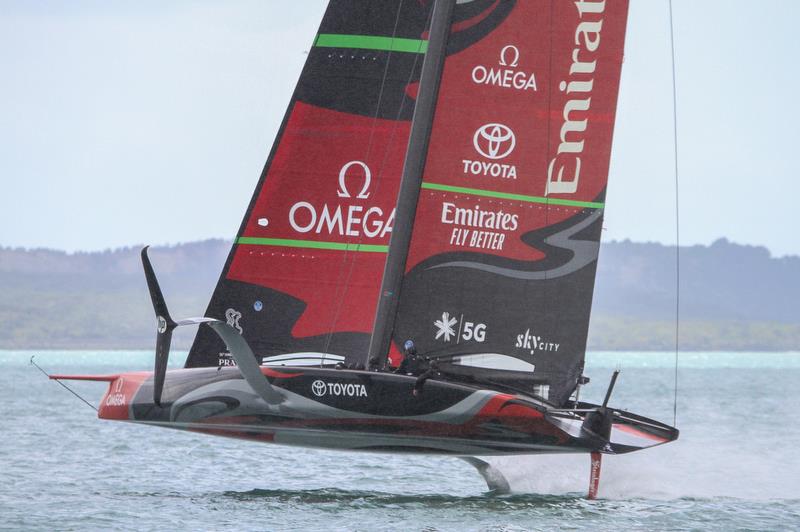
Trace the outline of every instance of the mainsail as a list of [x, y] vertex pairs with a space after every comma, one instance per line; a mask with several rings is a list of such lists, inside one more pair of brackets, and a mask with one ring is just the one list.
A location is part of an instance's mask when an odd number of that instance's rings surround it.
[[[327, 9], [271, 153], [205, 315], [223, 320], [240, 331], [259, 358], [287, 363], [316, 363], [363, 359], [368, 346], [388, 245], [395, 217], [395, 203], [422, 64], [427, 47], [426, 33], [431, 11], [430, 3], [398, 0], [334, 0]], [[232, 363], [223, 343], [209, 328], [200, 328], [186, 363], [187, 367], [227, 365]]]
[[471, 21], [454, 22], [423, 173], [409, 246], [404, 250], [400, 233], [394, 234], [388, 261], [405, 261], [405, 275], [394, 283], [385, 278], [380, 308], [398, 308], [376, 323], [378, 342], [395, 351], [406, 339], [413, 339], [423, 354], [441, 359], [440, 369], [452, 377], [534, 393], [560, 405], [570, 397], [582, 372], [601, 229], [627, 13], [627, 1], [513, 1], [486, 2], [474, 18], [501, 17], [491, 31], [465, 47], [451, 40]]
[[[243, 334], [259, 359], [283, 363], [366, 362], [367, 356], [396, 357], [404, 340], [413, 339], [423, 354], [440, 359], [442, 372], [452, 378], [537, 394], [559, 405], [567, 400], [581, 377], [601, 230], [627, 14], [627, 1], [439, 0], [435, 2], [334, 0], [329, 5], [278, 137], [206, 315], [225, 320]], [[199, 331], [186, 366], [228, 364], [224, 346], [208, 329]], [[424, 61], [427, 67], [439, 62], [437, 75], [421, 78]]]

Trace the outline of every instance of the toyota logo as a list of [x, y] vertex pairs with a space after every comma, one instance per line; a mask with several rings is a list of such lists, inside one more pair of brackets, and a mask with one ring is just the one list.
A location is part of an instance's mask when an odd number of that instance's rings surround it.
[[326, 385], [324, 381], [320, 380], [316, 380], [311, 384], [312, 391], [316, 396], [321, 397], [325, 395], [326, 391]]
[[515, 147], [516, 141], [513, 131], [507, 126], [497, 123], [491, 123], [483, 126], [476, 131], [473, 140], [474, 146], [477, 152], [489, 159], [495, 160], [504, 158], [511, 154]]

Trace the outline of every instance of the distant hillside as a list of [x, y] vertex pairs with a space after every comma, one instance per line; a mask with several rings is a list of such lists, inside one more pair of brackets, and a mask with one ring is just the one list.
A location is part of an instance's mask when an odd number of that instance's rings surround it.
[[[800, 325], [800, 257], [772, 258], [767, 248], [734, 244], [721, 238], [709, 246], [681, 247], [681, 316], [688, 320], [711, 320], [775, 322]], [[603, 315], [634, 317], [640, 319], [673, 319], [675, 312], [675, 247], [649, 243], [624, 242], [604, 243], [601, 248], [594, 310]]]
[[[139, 255], [141, 246], [102, 252], [67, 254], [59, 251], [0, 248], [0, 348], [151, 348], [154, 341], [154, 317], [142, 271]], [[208, 240], [169, 247], [152, 247], [150, 254], [172, 313], [177, 316], [202, 315], [230, 248], [230, 243], [222, 240]], [[187, 347], [192, 340], [193, 332], [178, 329], [174, 341], [175, 347]]]
[[[102, 252], [68, 254], [60, 251], [0, 248], [0, 348], [152, 348], [154, 320], [139, 260], [139, 246]], [[710, 245], [681, 248], [681, 348], [687, 350], [800, 350], [800, 257], [772, 258], [766, 248], [737, 245], [722, 239]], [[675, 247], [626, 241], [602, 244], [588, 348], [595, 350], [645, 350], [674, 348], [675, 278]], [[172, 246], [152, 248], [151, 257], [174, 315], [202, 315], [231, 245], [219, 239]], [[177, 333], [174, 345], [185, 348], [191, 343], [193, 332], [185, 331]]]

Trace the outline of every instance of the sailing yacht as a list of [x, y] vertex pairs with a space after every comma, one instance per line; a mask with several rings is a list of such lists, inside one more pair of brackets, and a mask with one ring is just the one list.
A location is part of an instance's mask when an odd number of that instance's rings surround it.
[[[497, 473], [476, 456], [545, 453], [589, 453], [592, 458], [590, 496], [596, 496], [601, 454], [621, 454], [670, 442], [678, 437], [677, 428], [609, 406], [613, 380], [601, 406], [580, 401], [588, 327], [601, 233], [628, 7], [626, 0], [331, 0], [240, 228], [204, 316], [176, 321], [170, 316], [145, 248], [141, 255], [157, 318], [156, 370], [101, 376], [52, 376], [108, 381], [98, 417], [276, 444], [357, 451], [463, 456], [498, 488]], [[200, 324], [184, 368], [167, 370], [171, 334], [176, 326]], [[409, 340], [428, 369], [424, 376], [396, 372]]]

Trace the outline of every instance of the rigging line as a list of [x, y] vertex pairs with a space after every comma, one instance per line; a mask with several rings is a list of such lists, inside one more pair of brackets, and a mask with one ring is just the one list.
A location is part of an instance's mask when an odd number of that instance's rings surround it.
[[[372, 193], [377, 196], [383, 181], [383, 174], [397, 131], [399, 121], [405, 107], [406, 99], [402, 98], [392, 125], [391, 133], [379, 168], [375, 178], [375, 188]], [[378, 102], [373, 119], [373, 130], [379, 113], [387, 78], [391, 56], [390, 52], [384, 72], [378, 97]], [[342, 297], [339, 301], [329, 332], [325, 352], [333, 335], [333, 331], [342, 309]], [[345, 281], [342, 285], [343, 295], [352, 278], [355, 267], [355, 260], [351, 260]], [[410, 84], [416, 70], [420, 55], [424, 54], [414, 54], [414, 60], [406, 80], [406, 87]], [[404, 1], [400, 1], [396, 15], [394, 28], [392, 32], [392, 38], [396, 37]], [[364, 238], [364, 234], [360, 234], [356, 242], [360, 244]], [[433, 12], [432, 8], [428, 16], [428, 24], [430, 24]], [[372, 134], [368, 147], [368, 154], [372, 149]]]
[[[404, 151], [407, 156], [411, 145], [416, 117], [416, 107], [419, 103], [419, 98], [423, 88], [423, 72], [426, 67], [429, 49], [426, 49], [425, 54], [418, 54], [414, 57], [414, 61], [406, 82], [406, 87], [410, 86], [421, 57], [422, 61], [416, 96], [404, 98], [401, 102], [390, 138], [390, 146], [394, 141], [399, 119], [408, 100], [413, 100], [412, 117], [410, 123], [408, 139]], [[379, 355], [383, 360], [381, 367], [390, 367], [391, 363], [389, 358], [397, 321], [397, 315], [399, 311], [399, 302], [403, 287], [404, 275], [401, 271], [399, 282], [395, 290], [394, 298], [398, 302], [394, 310], [394, 315], [391, 328], [388, 332], [388, 344], [386, 348], [386, 352]], [[453, 12], [451, 11], [446, 30], [446, 40], [441, 51], [441, 68], [443, 69], [448, 59], [448, 42], [454, 31]], [[429, 42], [432, 38], [435, 13], [439, 8], [438, 0], [431, 1], [425, 26], [427, 30]], [[441, 72], [435, 85], [437, 94], [431, 111], [430, 126], [428, 133], [428, 142], [432, 133], [435, 114], [439, 99], [438, 90], [443, 82]], [[403, 181], [406, 171], [406, 159], [405, 156], [401, 173], [397, 197], [394, 202], [395, 209], [398, 208], [403, 185]], [[378, 303], [370, 337], [370, 350], [367, 354], [368, 359], [372, 346], [381, 303], [379, 299]], [[425, 158], [422, 162], [419, 178], [420, 186], [422, 185], [429, 146], [429, 141], [425, 148]], [[413, 238], [413, 219], [412, 217], [411, 230], [406, 249], [408, 254]], [[387, 149], [383, 163], [388, 159], [389, 150]], [[429, 298], [427, 310], [429, 312], [431, 303]], [[384, 297], [381, 291], [378, 299]], [[416, 202], [418, 204], [420, 199], [418, 194]], [[388, 265], [389, 253], [385, 261]], [[383, 278], [380, 286], [383, 291]], [[393, 232], [390, 242], [395, 237]]]
[[[337, 278], [336, 299], [338, 303], [327, 334], [320, 366], [324, 364], [326, 354], [330, 346], [335, 327], [343, 306], [343, 301], [346, 294], [358, 255], [356, 252], [352, 254], [349, 270], [346, 267], [348, 255], [348, 250], [344, 250]], [[370, 131], [366, 152], [367, 161], [371, 153], [377, 121], [379, 115], [393, 52], [389, 50], [381, 81], [378, 97]], [[404, 0], [400, 0], [392, 33], [392, 41], [396, 38], [402, 11]], [[381, 181], [381, 170], [375, 178], [376, 184], [373, 193], [373, 197], [377, 196]], [[344, 283], [340, 282], [346, 269], [348, 272]], [[360, 244], [363, 239], [363, 234], [360, 234], [356, 243]], [[402, 108], [403, 102], [401, 102], [398, 118]], [[415, 55], [414, 67], [418, 61]]]
[[[553, 25], [554, 21], [554, 0], [550, 2], [549, 17], [549, 39], [548, 62], [548, 79], [550, 83], [550, 87], [547, 93], [547, 128], [546, 159], [550, 159], [552, 155], [551, 148], [552, 130], [551, 132], [552, 122], [553, 76], [553, 43], [554, 29]], [[545, 220], [544, 227], [549, 227], [550, 201], [550, 197], [547, 183], [545, 190]], [[547, 291], [543, 299], [545, 308], [549, 310], [551, 300], [549, 291]], [[548, 274], [545, 270], [544, 277], [544, 283], [548, 278]], [[529, 285], [535, 281], [529, 280], [525, 285]]]
[[[93, 405], [74, 391], [60, 380], [56, 379], [52, 379], [63, 387], [87, 405], [97, 412], [98, 412], [98, 408]], [[29, 364], [35, 367], [46, 376], [50, 379], [50, 375], [37, 364], [34, 362], [35, 355], [30, 358]]]
[[[401, 116], [406, 106], [407, 98], [403, 98], [398, 108], [393, 124], [387, 145], [387, 149], [384, 152], [384, 156], [380, 168], [376, 182], [375, 193], [377, 194], [382, 182], [383, 171], [388, 161], [392, 145], [394, 144]], [[421, 54], [416, 54], [413, 63], [406, 81], [406, 86], [410, 85], [417, 68]], [[351, 268], [349, 273], [347, 282], [348, 284], [353, 272], [354, 263], [351, 263]], [[428, 19], [428, 26], [432, 22], [432, 9]], [[416, 105], [416, 99], [413, 104]], [[359, 239], [363, 238], [360, 235]]]
[[[351, 255], [347, 247], [342, 254], [342, 259], [339, 266], [336, 284], [336, 288], [334, 300], [338, 302], [327, 333], [323, 350], [323, 354], [320, 363], [320, 368], [324, 365], [326, 354], [329, 349], [330, 345], [347, 290], [350, 275], [348, 274], [343, 284], [342, 279], [345, 273], [348, 258], [351, 258], [351, 272], [357, 257], [357, 252]], [[392, 54], [391, 48], [387, 53], [386, 63], [383, 69], [379, 91], [374, 114], [373, 115], [365, 155], [365, 165], [369, 158], [374, 137], [375, 128], [379, 114], [387, 75], [391, 64]], [[392, 33], [392, 43], [396, 36], [400, 13], [402, 8], [403, 0], [401, 0], [398, 6], [395, 23]], [[361, 244], [361, 234], [356, 243]]]
[[675, 202], [676, 264], [675, 333], [675, 357], [674, 380], [673, 415], [673, 427], [677, 424], [678, 371], [679, 355], [680, 325], [680, 222], [679, 197], [679, 176], [678, 153], [678, 127], [676, 73], [673, 10], [673, 0], [669, 0], [670, 43], [671, 51], [672, 83], [673, 109], [673, 132], [674, 154]]

